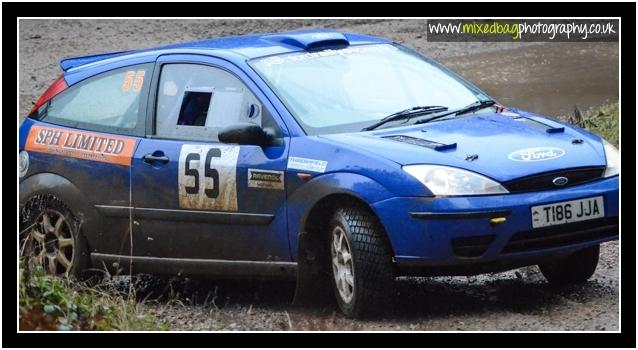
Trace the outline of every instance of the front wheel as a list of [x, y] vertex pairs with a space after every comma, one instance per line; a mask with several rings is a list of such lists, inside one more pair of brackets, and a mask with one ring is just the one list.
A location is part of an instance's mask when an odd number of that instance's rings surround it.
[[369, 210], [358, 205], [353, 205], [337, 210], [333, 216], [329, 226], [333, 289], [339, 306], [343, 313], [350, 318], [379, 313], [390, 299], [393, 289], [394, 276], [391, 251], [383, 229], [378, 220]]
[[577, 251], [563, 258], [554, 261], [539, 265], [540, 270], [549, 283], [556, 286], [560, 286], [572, 284], [583, 283], [591, 277], [596, 269], [599, 259], [600, 246], [597, 245], [592, 247]]

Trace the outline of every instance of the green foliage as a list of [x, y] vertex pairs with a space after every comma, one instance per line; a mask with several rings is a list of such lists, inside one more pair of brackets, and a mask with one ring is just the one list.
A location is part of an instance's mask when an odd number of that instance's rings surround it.
[[616, 147], [619, 146], [619, 104], [611, 104], [609, 105], [604, 105], [596, 109], [592, 109], [586, 112], [582, 122], [584, 127], [593, 132], [599, 135]]
[[613, 104], [606, 104], [596, 108], [592, 108], [581, 114], [581, 112], [576, 108], [574, 112], [574, 116], [566, 117], [561, 117], [571, 123], [575, 124], [592, 132], [600, 136], [612, 144], [616, 147], [619, 147], [619, 106], [617, 102]]
[[20, 273], [19, 298], [20, 330], [101, 330], [105, 331], [118, 330], [147, 330], [156, 331], [167, 330], [167, 326], [159, 322], [149, 315], [143, 315], [138, 312], [134, 298], [124, 298], [115, 291], [102, 290], [98, 287], [92, 288], [84, 284], [64, 278], [47, 275], [40, 269], [33, 271], [26, 269]]

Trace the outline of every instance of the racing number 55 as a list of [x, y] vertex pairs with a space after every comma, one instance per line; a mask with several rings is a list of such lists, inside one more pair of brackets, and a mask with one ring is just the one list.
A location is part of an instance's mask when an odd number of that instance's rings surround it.
[[[204, 177], [212, 179], [213, 184], [211, 189], [206, 188], [204, 191], [205, 195], [209, 198], [217, 198], [219, 195], [219, 173], [217, 169], [211, 168], [211, 159], [214, 157], [221, 158], [221, 151], [217, 148], [210, 148], [206, 155], [204, 169]], [[190, 187], [186, 185], [185, 190], [187, 194], [198, 194], [200, 190], [199, 181], [199, 173], [197, 168], [191, 168], [191, 161], [200, 161], [200, 153], [190, 153], [186, 156], [184, 176], [193, 176], [194, 182], [194, 186]]]
[[227, 211], [237, 211], [236, 169], [239, 150], [239, 146], [227, 146], [183, 145], [181, 150], [178, 173], [179, 203], [180, 207], [192, 209], [205, 209]]

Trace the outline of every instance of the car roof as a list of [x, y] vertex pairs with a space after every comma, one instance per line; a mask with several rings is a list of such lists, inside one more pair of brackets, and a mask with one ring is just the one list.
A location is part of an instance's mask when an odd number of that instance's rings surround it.
[[[60, 66], [65, 73], [78, 73], [84, 70], [92, 70], [88, 76], [102, 72], [99, 66], [105, 66], [106, 70], [116, 68], [119, 62], [121, 66], [130, 64], [130, 58], [150, 62], [160, 55], [172, 53], [193, 53], [217, 55], [239, 64], [253, 58], [279, 54], [320, 49], [326, 47], [380, 43], [387, 43], [391, 41], [382, 38], [352, 33], [343, 33], [331, 30], [321, 29], [311, 29], [277, 33], [271, 33], [234, 36], [193, 41], [137, 50], [125, 51], [78, 57], [69, 58], [61, 60]], [[86, 76], [86, 72], [80, 75]]]

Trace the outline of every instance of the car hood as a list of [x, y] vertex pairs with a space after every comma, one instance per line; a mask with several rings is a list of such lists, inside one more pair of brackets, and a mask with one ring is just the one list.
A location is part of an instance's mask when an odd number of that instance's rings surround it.
[[599, 137], [588, 132], [554, 120], [517, 110], [513, 110], [502, 113], [480, 114], [418, 125], [367, 132], [325, 135], [323, 137], [339, 143], [384, 157], [402, 165], [417, 164], [436, 164], [457, 167], [480, 173], [499, 181], [506, 181], [534, 174], [571, 168], [605, 166], [606, 162], [602, 143]]

